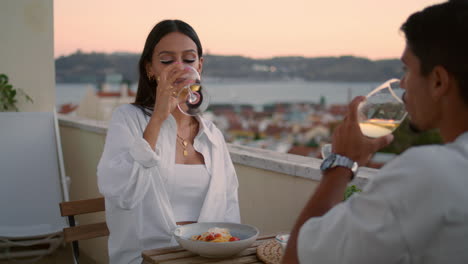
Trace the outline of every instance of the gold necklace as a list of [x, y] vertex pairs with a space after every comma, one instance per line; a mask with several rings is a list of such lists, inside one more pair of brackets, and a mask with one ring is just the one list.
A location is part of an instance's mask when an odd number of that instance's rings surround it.
[[[183, 156], [188, 156], [187, 145], [188, 147], [188, 142], [177, 133], [176, 132], [177, 137], [182, 141], [180, 142], [178, 142], [182, 145], [183, 149]], [[192, 131], [192, 121], [189, 126], [189, 137], [191, 137]]]

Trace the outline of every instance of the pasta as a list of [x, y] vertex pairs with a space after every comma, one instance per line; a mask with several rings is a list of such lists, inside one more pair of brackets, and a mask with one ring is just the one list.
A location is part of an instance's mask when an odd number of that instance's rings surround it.
[[227, 228], [221, 228], [216, 227], [208, 229], [208, 231], [203, 233], [199, 235], [195, 235], [191, 237], [191, 240], [195, 241], [214, 242], [229, 242], [241, 240], [239, 238], [232, 236]]

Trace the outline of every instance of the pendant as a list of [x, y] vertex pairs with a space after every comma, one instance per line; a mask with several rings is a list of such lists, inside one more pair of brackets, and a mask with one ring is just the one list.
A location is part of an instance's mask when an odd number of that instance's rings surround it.
[[183, 144], [186, 148], [188, 144], [185, 140], [184, 141], [183, 139]]
[[188, 156], [188, 151], [187, 150], [183, 150], [183, 154], [184, 156]]

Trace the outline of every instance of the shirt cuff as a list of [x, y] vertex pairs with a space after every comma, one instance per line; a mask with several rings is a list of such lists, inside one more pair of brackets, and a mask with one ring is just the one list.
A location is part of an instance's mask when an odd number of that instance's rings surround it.
[[136, 138], [133, 145], [130, 149], [130, 154], [134, 159], [134, 160], [142, 165], [142, 166], [147, 167], [153, 167], [157, 165], [157, 164], [160, 159], [160, 155], [159, 150], [157, 150], [153, 151], [148, 142], [143, 138]]

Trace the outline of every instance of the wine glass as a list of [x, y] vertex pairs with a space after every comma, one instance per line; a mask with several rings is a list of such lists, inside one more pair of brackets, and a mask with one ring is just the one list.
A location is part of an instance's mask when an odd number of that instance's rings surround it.
[[400, 86], [400, 81], [397, 79], [390, 79], [370, 92], [366, 97], [366, 100], [360, 103], [358, 107], [358, 120], [361, 131], [366, 137], [376, 138], [390, 134], [402, 123], [407, 114], [402, 98], [404, 91]]
[[[407, 114], [402, 98], [405, 90], [400, 87], [400, 83], [399, 79], [390, 79], [385, 82], [366, 95], [366, 99], [358, 105], [358, 120], [361, 131], [366, 137], [376, 138], [390, 134], [400, 125], [405, 118]], [[331, 154], [332, 150], [331, 144], [325, 144], [321, 149], [321, 154], [324, 159]]]
[[186, 73], [176, 80], [176, 84], [184, 83], [184, 85], [179, 92], [177, 97], [178, 103], [178, 109], [183, 113], [187, 115], [194, 116], [200, 114], [208, 108], [210, 99], [210, 95], [204, 86], [202, 85], [200, 76], [197, 70], [190, 66], [185, 66]]

